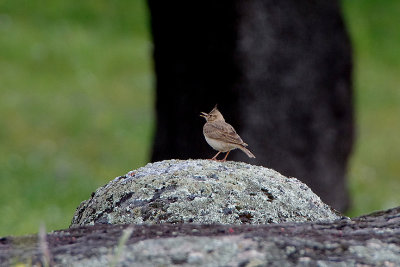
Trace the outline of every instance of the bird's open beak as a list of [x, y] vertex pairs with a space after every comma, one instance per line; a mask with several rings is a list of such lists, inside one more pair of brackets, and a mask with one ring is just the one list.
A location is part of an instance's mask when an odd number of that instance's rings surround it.
[[203, 113], [202, 111], [200, 116], [206, 118], [208, 114], [204, 112]]

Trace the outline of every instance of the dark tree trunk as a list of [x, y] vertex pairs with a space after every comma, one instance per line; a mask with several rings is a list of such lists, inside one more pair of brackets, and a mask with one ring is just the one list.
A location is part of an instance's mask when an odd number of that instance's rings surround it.
[[209, 158], [215, 154], [202, 137], [203, 119], [198, 116], [201, 111], [209, 112], [216, 103], [228, 123], [232, 124], [257, 158], [250, 159], [238, 150], [229, 155], [228, 160], [239, 160], [272, 168], [287, 176], [293, 176], [303, 181], [328, 204], [341, 211], [345, 210], [349, 202], [345, 179], [346, 168], [353, 141], [353, 116], [351, 82], [352, 61], [350, 44], [340, 12], [339, 1], [256, 0], [252, 1], [181, 1], [177, 2], [149, 0], [153, 36], [157, 94], [156, 107], [157, 123], [153, 149], [152, 161], [174, 158]]

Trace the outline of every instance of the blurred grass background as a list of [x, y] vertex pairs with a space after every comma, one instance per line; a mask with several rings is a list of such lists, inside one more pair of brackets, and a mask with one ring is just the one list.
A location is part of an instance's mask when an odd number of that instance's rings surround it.
[[343, 0], [342, 3], [344, 15], [353, 44], [354, 56], [354, 73], [355, 107], [357, 128], [356, 143], [349, 169], [349, 186], [353, 200], [352, 209], [348, 212], [348, 216], [356, 216], [377, 210], [400, 206], [400, 200], [400, 110], [400, 36], [399, 32], [400, 20], [400, 1], [392, 0], [381, 1], [375, 0]]
[[[150, 155], [151, 142], [154, 125], [154, 76], [152, 71], [151, 42], [146, 2], [142, 0], [128, 1], [24, 0], [0, 0], [0, 236], [36, 233], [42, 221], [49, 231], [68, 227], [76, 207], [96, 189], [115, 177], [146, 164]], [[347, 215], [352, 216], [400, 205], [399, 193], [400, 153], [400, 92], [397, 87], [400, 83], [400, 36], [397, 29], [400, 24], [400, 1], [352, 0], [342, 2], [344, 15], [354, 45], [355, 65], [354, 72], [357, 126], [357, 141], [349, 169], [349, 183], [354, 205]]]

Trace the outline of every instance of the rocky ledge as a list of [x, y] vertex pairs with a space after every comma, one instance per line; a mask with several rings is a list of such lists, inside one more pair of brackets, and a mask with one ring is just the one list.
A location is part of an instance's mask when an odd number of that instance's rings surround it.
[[195, 266], [231, 266], [235, 267], [266, 266], [400, 266], [400, 207], [352, 219], [343, 219], [332, 222], [312, 222], [259, 225], [230, 225], [164, 224], [142, 225], [98, 225], [77, 227], [51, 233], [45, 236], [4, 237], [0, 239], [0, 266], [135, 266], [139, 267], [162, 266], [188, 267]]
[[233, 224], [259, 224], [316, 221], [332, 221], [342, 217], [327, 205], [304, 184], [295, 178], [287, 178], [273, 170], [240, 162], [218, 162], [206, 160], [166, 160], [161, 162], [150, 163], [143, 167], [116, 178], [93, 193], [91, 198], [81, 203], [72, 220], [72, 227], [97, 224], [158, 224], [162, 223]]
[[272, 170], [239, 162], [227, 162], [223, 163], [203, 160], [169, 160], [151, 164], [115, 179], [92, 194], [91, 198], [81, 203], [73, 218], [71, 228], [47, 234], [43, 231], [38, 235], [0, 238], [0, 266], [186, 266], [376, 266], [400, 266], [400, 207], [352, 219], [341, 216], [324, 203], [305, 185], [294, 178], [287, 178]]

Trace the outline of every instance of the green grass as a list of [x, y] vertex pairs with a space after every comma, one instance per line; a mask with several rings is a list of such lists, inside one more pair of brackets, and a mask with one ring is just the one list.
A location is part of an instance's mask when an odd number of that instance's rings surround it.
[[400, 24], [400, 2], [395, 0], [380, 1], [342, 0], [343, 8], [350, 34], [353, 42], [355, 58], [355, 68], [354, 72], [357, 128], [357, 141], [350, 167], [349, 180], [353, 201], [353, 207], [349, 212], [350, 217], [381, 209], [394, 207], [400, 205], [400, 181], [399, 177], [400, 171], [400, 140], [399, 136], [400, 128], [400, 92], [399, 88], [400, 80], [400, 36], [397, 31]]
[[25, 1], [26, 6], [21, 6], [14, 1], [0, 4], [0, 92], [0, 148], [0, 235], [35, 233], [43, 220], [49, 230], [67, 227], [78, 204], [89, 197], [90, 193], [113, 178], [145, 164], [149, 156], [153, 119], [152, 104], [153, 100], [151, 55], [145, 1], [135, 1], [114, 6], [106, 1], [91, 1], [92, 6], [86, 8], [85, 1], [48, 1], [35, 4], [31, 1]]
[[[145, 164], [149, 157], [154, 118], [153, 109], [154, 94], [148, 16], [145, 0], [115, 1], [10, 0], [0, 2], [0, 216], [0, 236], [25, 234], [37, 232], [42, 221], [48, 230], [67, 228], [76, 207], [98, 187], [103, 185], [113, 178]], [[349, 183], [353, 198], [353, 209], [349, 212], [351, 216], [400, 205], [399, 193], [400, 181], [397, 176], [400, 170], [400, 137], [400, 92], [397, 87], [400, 82], [398, 72], [400, 65], [400, 36], [397, 28], [400, 23], [400, 5], [399, 1], [343, 0], [343, 9], [355, 49], [355, 85], [357, 132], [358, 139], [349, 169]]]

